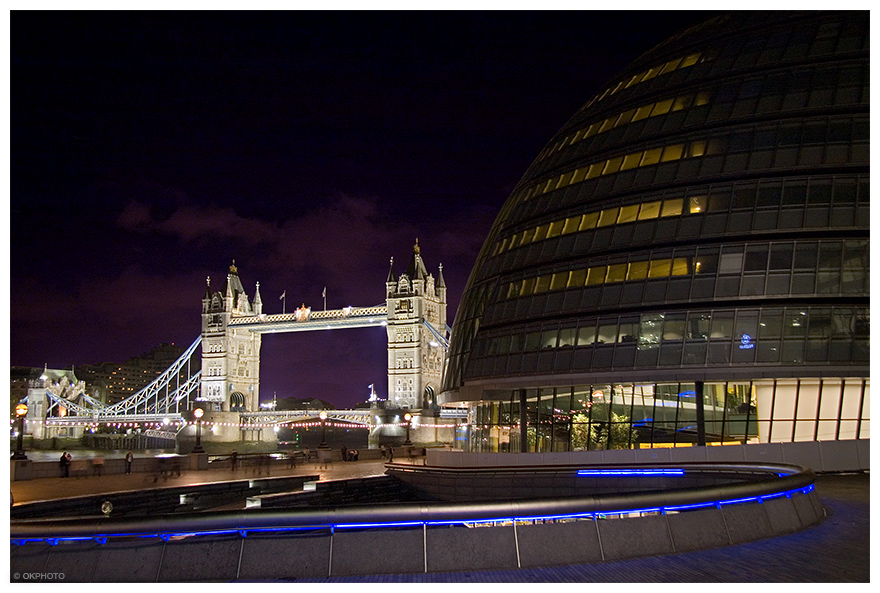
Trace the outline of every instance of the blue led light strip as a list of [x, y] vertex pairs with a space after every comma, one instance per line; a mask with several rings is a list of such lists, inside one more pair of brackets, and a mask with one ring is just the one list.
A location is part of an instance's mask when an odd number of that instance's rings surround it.
[[644, 476], [667, 475], [685, 475], [684, 469], [587, 469], [585, 470], [578, 470], [577, 475], [580, 476]]
[[557, 515], [549, 515], [468, 519], [464, 520], [429, 521], [411, 521], [376, 523], [327, 524], [306, 526], [286, 527], [240, 527], [216, 530], [154, 533], [150, 534], [98, 534], [87, 536], [77, 536], [46, 538], [11, 538], [10, 542], [15, 545], [24, 545], [29, 542], [37, 543], [42, 542], [55, 545], [62, 541], [71, 541], [94, 540], [101, 544], [106, 543], [108, 537], [134, 536], [145, 538], [159, 537], [165, 541], [173, 537], [183, 537], [237, 533], [245, 538], [247, 532], [279, 532], [324, 529], [401, 527], [424, 525], [460, 525], [480, 523], [495, 523], [559, 519], [595, 518], [611, 515], [624, 515], [633, 513], [678, 511], [714, 507], [719, 508], [724, 505], [753, 502], [761, 503], [765, 500], [785, 496], [789, 498], [795, 494], [807, 494], [813, 491], [815, 486], [811, 484], [804, 487], [776, 493], [751, 497], [702, 502], [684, 505], [586, 512]]

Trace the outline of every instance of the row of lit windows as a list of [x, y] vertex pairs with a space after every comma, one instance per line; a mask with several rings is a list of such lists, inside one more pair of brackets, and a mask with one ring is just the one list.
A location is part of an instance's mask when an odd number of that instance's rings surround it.
[[703, 61], [711, 59], [709, 55], [705, 55], [698, 52], [674, 59], [648, 69], [621, 81], [616, 85], [612, 87], [608, 87], [603, 93], [595, 95], [585, 107], [588, 108], [594, 103], [602, 100], [609, 96], [613, 95], [621, 90], [629, 88], [635, 85], [652, 79], [657, 76], [667, 74], [679, 69], [687, 68]]
[[680, 191], [672, 192], [673, 197], [637, 204], [626, 205], [557, 220], [521, 231], [496, 243], [492, 256], [497, 255], [518, 247], [568, 234], [626, 223], [679, 215], [709, 212], [723, 212], [758, 208], [805, 205], [843, 205], [869, 201], [869, 188], [867, 179], [856, 176], [837, 176], [793, 179], [782, 181], [774, 180], [721, 185], [706, 186], [692, 190], [683, 198]]
[[[840, 145], [844, 152], [829, 158], [830, 162], [845, 162], [851, 159], [846, 147], [853, 144], [860, 144], [869, 142], [869, 124], [868, 117], [852, 117], [823, 119], [780, 124], [752, 126], [697, 140], [639, 151], [586, 165], [540, 182], [522, 193], [519, 200], [528, 200], [555, 190], [598, 177], [656, 164], [696, 157], [749, 152], [788, 146], [801, 148], [824, 145]], [[765, 167], [770, 166], [771, 160], [767, 158], [760, 163]]]
[[649, 313], [583, 321], [578, 326], [559, 328], [556, 323], [549, 327], [541, 328], [495, 337], [479, 342], [474, 356], [505, 354], [555, 348], [590, 346], [597, 344], [637, 344], [640, 349], [654, 347], [664, 341], [697, 340], [735, 340], [750, 350], [750, 344], [765, 340], [792, 339], [834, 339], [869, 338], [869, 311], [847, 307], [778, 307], [761, 309], [694, 311], [678, 313]]
[[689, 197], [686, 205], [681, 197], [611, 208], [558, 220], [525, 230], [505, 239], [496, 245], [493, 255], [521, 246], [562, 235], [613, 225], [672, 216], [679, 216], [685, 213], [698, 213], [706, 210], [707, 195]]
[[[688, 258], [680, 257], [625, 263], [621, 263], [591, 267], [586, 269], [568, 270], [514, 281], [508, 284], [505, 295], [508, 299], [538, 294], [549, 291], [623, 281], [689, 275], [690, 269]], [[699, 267], [699, 261], [695, 266]]]
[[[841, 241], [807, 241], [725, 245], [721, 248], [714, 246], [681, 248], [673, 251], [665, 250], [646, 260], [616, 262], [612, 259], [606, 264], [571, 270], [567, 269], [513, 281], [502, 287], [502, 293], [507, 300], [546, 292], [609, 283], [690, 275], [747, 275], [777, 273], [807, 270], [814, 273], [827, 271], [840, 291], [859, 293], [867, 276], [868, 262], [868, 243], [863, 240]], [[780, 288], [789, 289], [788, 277]], [[809, 286], [814, 287], [811, 279]]]
[[594, 123], [585, 128], [580, 129], [542, 151], [537, 160], [541, 160], [550, 154], [563, 148], [593, 136], [627, 124], [645, 119], [683, 110], [695, 106], [707, 105], [709, 101], [709, 94], [704, 92], [698, 92], [659, 101], [628, 110], [622, 113]]
[[697, 140], [649, 149], [607, 159], [584, 166], [552, 178], [535, 186], [522, 197], [525, 201], [542, 194], [587, 180], [636, 168], [689, 158], [700, 157], [715, 154], [722, 154], [724, 145], [717, 139], [708, 140]]

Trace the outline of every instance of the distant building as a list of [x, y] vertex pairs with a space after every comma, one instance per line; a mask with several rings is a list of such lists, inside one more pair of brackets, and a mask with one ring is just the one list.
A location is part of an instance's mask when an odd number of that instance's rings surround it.
[[733, 12], [685, 30], [646, 52], [586, 102], [537, 156], [500, 211], [478, 257], [456, 315], [440, 403], [468, 405], [469, 421], [455, 441], [474, 451], [560, 451], [719, 442], [778, 442], [865, 439], [870, 437], [869, 294], [869, 12]]
[[[145, 387], [171, 366], [186, 349], [175, 344], [161, 343], [148, 352], [137, 357], [133, 357], [122, 363], [107, 362], [90, 365], [83, 365], [76, 368], [77, 375], [86, 381], [88, 394], [96, 399], [112, 405], [136, 393]], [[181, 383], [189, 378], [181, 375]]]

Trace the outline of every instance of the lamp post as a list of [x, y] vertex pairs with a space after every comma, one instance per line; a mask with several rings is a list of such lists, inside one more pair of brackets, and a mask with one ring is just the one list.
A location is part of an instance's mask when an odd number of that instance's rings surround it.
[[319, 414], [321, 420], [322, 430], [322, 438], [321, 442], [318, 447], [320, 449], [328, 449], [329, 447], [326, 441], [326, 425], [325, 421], [327, 417], [327, 412], [322, 410]]
[[410, 437], [410, 432], [412, 416], [410, 413], [406, 413], [404, 417], [406, 421], [406, 438], [403, 446], [411, 446], [412, 444]]
[[15, 407], [15, 412], [18, 422], [18, 428], [17, 447], [11, 457], [12, 460], [24, 460], [28, 459], [23, 448], [24, 423], [25, 417], [28, 411], [28, 405], [21, 403]]
[[197, 425], [197, 429], [196, 444], [192, 452], [195, 453], [204, 453], [204, 449], [201, 445], [201, 418], [205, 412], [200, 408], [196, 408], [193, 412], [196, 419]]

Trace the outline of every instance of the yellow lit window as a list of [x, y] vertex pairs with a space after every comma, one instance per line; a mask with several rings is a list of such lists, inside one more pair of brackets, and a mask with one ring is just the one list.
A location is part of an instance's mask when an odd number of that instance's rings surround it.
[[705, 105], [709, 103], [709, 94], [705, 92], [698, 92], [694, 100], [694, 106], [700, 106]]
[[696, 157], [703, 156], [705, 152], [705, 142], [699, 141], [694, 141], [689, 143], [687, 149], [687, 157]]
[[599, 212], [592, 212], [584, 215], [579, 226], [579, 230], [582, 231], [591, 229], [596, 228], [599, 218]]
[[671, 275], [676, 276], [688, 275], [688, 258], [674, 258], [672, 261], [672, 270]]
[[589, 267], [587, 276], [586, 285], [591, 285], [602, 284], [605, 280], [605, 276], [607, 269], [605, 266]]
[[639, 166], [639, 162], [642, 156], [642, 153], [633, 153], [625, 156], [619, 170], [624, 171], [630, 169], [635, 168]]
[[650, 117], [653, 117], [665, 114], [669, 112], [672, 106], [673, 100], [671, 99], [667, 99], [656, 103], [651, 113]]
[[660, 70], [660, 67], [653, 67], [647, 71], [643, 77], [640, 82], [644, 82], [653, 78], [656, 77]]
[[615, 124], [615, 127], [625, 125], [631, 122], [636, 110], [632, 109], [621, 114], [618, 118]]
[[577, 231], [582, 217], [580, 216], [576, 216], [568, 218], [564, 221], [564, 225], [562, 231], [563, 235], [572, 233]]
[[662, 148], [653, 148], [655, 149], [650, 149], [644, 152], [641, 162], [640, 166], [646, 166], [656, 164], [660, 159]]
[[606, 118], [601, 124], [597, 133], [601, 133], [609, 130], [614, 127], [615, 118]]
[[522, 287], [522, 281], [515, 281], [517, 282], [512, 282], [508, 285], [507, 298], [510, 299], [515, 298], [520, 295]]
[[546, 193], [551, 190], [555, 188], [555, 187], [558, 182], [558, 178], [551, 178], [553, 179], [549, 179], [543, 189], [542, 193]]
[[584, 134], [584, 138], [587, 138], [591, 136], [596, 134], [599, 128], [599, 124], [597, 123], [593, 123], [595, 124], [591, 124]]
[[672, 112], [674, 112], [685, 109], [691, 106], [693, 99], [693, 95], [687, 95], [685, 96], [677, 97], [673, 102], [671, 109]]
[[683, 144], [677, 144], [664, 147], [663, 152], [661, 159], [662, 162], [667, 162], [681, 159], [683, 154], [684, 146]]
[[703, 195], [704, 196], [692, 196], [688, 198], [689, 212], [692, 213], [698, 213], [706, 211], [707, 196]]
[[551, 223], [547, 232], [547, 239], [552, 238], [560, 235], [564, 224], [564, 220], [559, 220]]
[[651, 261], [650, 263], [648, 276], [651, 278], [665, 277], [669, 276], [671, 261], [670, 259], [662, 259]]
[[700, 53], [696, 53], [685, 57], [679, 66], [681, 68], [689, 67], [697, 63], [700, 57]]
[[626, 83], [626, 87], [624, 88], [628, 88], [634, 84], [638, 83], [642, 76], [643, 76], [643, 72], [639, 74], [635, 75]]
[[584, 286], [586, 281], [586, 274], [587, 270], [583, 269], [579, 269], [575, 270], [572, 270], [568, 282], [568, 288], [576, 288]]
[[549, 275], [542, 275], [537, 277], [535, 285], [533, 294], [539, 294], [545, 292], [549, 289], [551, 276]]
[[537, 278], [528, 278], [523, 281], [520, 293], [520, 296], [528, 296], [534, 293], [534, 289]]
[[549, 227], [549, 225], [545, 224], [536, 228], [535, 234], [532, 240], [534, 242], [540, 241], [546, 238], [546, 234]]
[[573, 137], [570, 143], [571, 144], [573, 144], [581, 140], [583, 136], [584, 132], [584, 130], [578, 130]]
[[555, 187], [556, 189], [561, 188], [567, 186], [570, 179], [573, 173], [571, 172], [561, 175], [557, 184]]
[[662, 202], [658, 201], [651, 202], [642, 204], [640, 210], [638, 220], [645, 220], [658, 218], [660, 213], [660, 206]]
[[626, 277], [628, 264], [624, 263], [616, 264], [609, 265], [606, 278], [606, 282], [621, 282], [626, 280]]
[[639, 204], [634, 204], [636, 205], [632, 205], [621, 207], [618, 217], [617, 222], [619, 224], [631, 222], [637, 220], [639, 209]]
[[678, 68], [683, 58], [677, 58], [679, 59], [672, 60], [666, 63], [663, 67], [661, 74], [665, 74], [673, 71]]
[[651, 112], [653, 108], [653, 104], [649, 104], [638, 108], [635, 112], [632, 118], [632, 121], [635, 122], [645, 118], [649, 117]]
[[586, 167], [582, 167], [575, 170], [571, 180], [571, 184], [575, 184], [581, 182], [585, 177], [587, 169]]
[[522, 232], [522, 239], [520, 243], [522, 245], [524, 245], [532, 242], [534, 238], [535, 230], [537, 229], [528, 229]]
[[589, 170], [586, 175], [586, 179], [592, 179], [599, 176], [602, 172], [602, 169], [605, 163], [595, 163], [590, 166]]
[[606, 161], [605, 166], [602, 171], [602, 175], [612, 174], [618, 172], [623, 159], [623, 157], [615, 157]]
[[618, 214], [618, 208], [612, 208], [601, 211], [597, 227], [598, 226], [601, 227], [612, 225], [616, 222]]
[[629, 264], [629, 268], [627, 274], [627, 280], [638, 280], [647, 278], [648, 268], [648, 262], [644, 261], [642, 262], [633, 262]]
[[663, 201], [661, 213], [661, 217], [681, 215], [682, 211], [682, 198], [677, 198], [675, 199], [668, 199]]
[[550, 290], [560, 290], [566, 287], [568, 280], [569, 274], [568, 270], [564, 272], [558, 272], [553, 274], [551, 280], [550, 286]]

